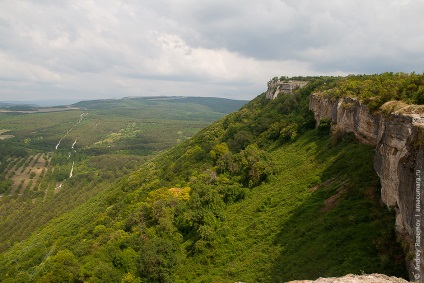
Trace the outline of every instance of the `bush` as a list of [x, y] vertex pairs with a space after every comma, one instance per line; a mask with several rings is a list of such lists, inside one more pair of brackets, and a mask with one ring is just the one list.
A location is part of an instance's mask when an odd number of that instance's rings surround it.
[[319, 134], [322, 136], [328, 135], [330, 132], [332, 120], [328, 118], [324, 118], [322, 119], [321, 119], [319, 124], [317, 128]]

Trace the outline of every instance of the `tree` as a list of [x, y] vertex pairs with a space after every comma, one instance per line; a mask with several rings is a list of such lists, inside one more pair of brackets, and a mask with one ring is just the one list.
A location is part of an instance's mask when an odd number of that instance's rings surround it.
[[156, 282], [163, 283], [174, 282], [173, 271], [180, 262], [182, 257], [182, 252], [180, 246], [182, 239], [181, 235], [175, 231], [176, 229], [171, 233], [159, 233], [159, 235], [154, 235], [146, 236], [141, 248], [139, 264], [140, 268], [140, 274], [150, 282]]
[[234, 138], [228, 142], [229, 147], [230, 147], [233, 152], [239, 152], [239, 151], [244, 149], [253, 141], [253, 137], [251, 133], [245, 130], [241, 130], [235, 134]]
[[77, 282], [79, 273], [80, 267], [77, 260], [71, 251], [66, 249], [60, 251], [54, 256], [47, 259], [46, 263], [46, 268], [47, 272], [36, 282], [58, 282], [56, 283], [65, 282]]
[[124, 275], [120, 282], [121, 283], [141, 283], [141, 279], [138, 277], [136, 278], [133, 274], [129, 273], [128, 273]]

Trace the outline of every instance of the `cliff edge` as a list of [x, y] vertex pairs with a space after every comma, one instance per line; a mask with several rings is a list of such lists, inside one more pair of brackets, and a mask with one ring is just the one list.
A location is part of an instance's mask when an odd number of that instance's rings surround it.
[[272, 100], [276, 98], [280, 93], [293, 93], [294, 90], [304, 87], [309, 82], [305, 81], [300, 81], [284, 80], [282, 81], [275, 78], [274, 79], [269, 81], [267, 85], [268, 87], [267, 91], [266, 92], [266, 98]]
[[409, 105], [396, 101], [387, 102], [377, 112], [371, 112], [367, 106], [357, 99], [349, 97], [331, 98], [321, 93], [311, 94], [309, 109], [313, 111], [317, 125], [324, 119], [330, 120], [332, 131], [349, 132], [353, 133], [360, 142], [375, 145], [374, 167], [381, 181], [381, 198], [386, 205], [396, 211], [396, 231], [408, 247], [409, 253], [407, 257], [409, 274], [411, 279], [415, 280], [424, 274], [422, 230], [424, 217], [423, 206], [423, 200], [421, 196], [424, 173], [424, 105]]

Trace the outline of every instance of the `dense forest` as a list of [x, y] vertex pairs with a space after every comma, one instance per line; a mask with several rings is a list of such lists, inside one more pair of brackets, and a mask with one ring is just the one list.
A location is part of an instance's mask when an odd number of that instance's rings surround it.
[[[145, 122], [126, 122], [96, 141], [92, 140], [83, 145], [77, 155], [78, 165], [75, 175], [67, 180], [65, 186], [42, 201], [30, 196], [24, 201], [26, 194], [2, 202], [2, 214], [15, 209], [12, 219], [26, 223], [16, 229], [13, 222], [1, 220], [1, 227], [14, 241], [3, 238], [0, 257], [0, 280], [6, 282], [278, 282], [291, 280], [376, 272], [406, 277], [402, 243], [397, 241], [394, 229], [394, 212], [381, 205], [379, 179], [372, 167], [373, 147], [358, 143], [353, 135], [331, 135], [328, 124], [322, 123], [316, 130], [313, 115], [308, 109], [309, 95], [318, 91], [349, 96], [355, 87], [363, 87], [373, 80], [396, 80], [402, 87], [396, 88], [396, 97], [382, 95], [379, 104], [389, 99], [399, 99], [412, 103], [422, 104], [422, 75], [384, 74], [374, 76], [324, 77], [309, 77], [307, 85], [291, 94], [281, 94], [274, 100], [267, 100], [263, 93], [239, 110], [223, 117], [189, 138], [182, 138], [175, 146], [152, 157], [130, 146], [138, 141], [147, 140]], [[57, 176], [62, 170], [68, 174], [70, 167], [67, 151], [59, 151], [50, 156], [38, 156], [59, 170], [50, 173], [53, 188], [65, 175]], [[89, 103], [79, 106], [92, 111], [113, 110], [112, 124], [132, 111], [122, 115], [114, 100], [95, 107]], [[187, 113], [177, 113], [168, 120], [183, 119]], [[403, 86], [405, 81], [414, 82], [416, 86]], [[21, 159], [14, 157], [15, 162], [29, 163]], [[156, 151], [163, 149], [158, 139]], [[33, 209], [34, 218], [27, 213]], [[112, 154], [104, 154], [109, 148]]]

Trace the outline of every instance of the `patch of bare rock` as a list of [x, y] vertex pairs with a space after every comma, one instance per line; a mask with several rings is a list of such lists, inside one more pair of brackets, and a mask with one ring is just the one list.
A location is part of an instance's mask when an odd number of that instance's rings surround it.
[[310, 280], [289, 281], [289, 283], [406, 283], [409, 282], [403, 279], [395, 277], [391, 277], [381, 274], [359, 275], [348, 274], [348, 275], [342, 277], [334, 278], [320, 278], [314, 281]]

